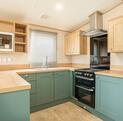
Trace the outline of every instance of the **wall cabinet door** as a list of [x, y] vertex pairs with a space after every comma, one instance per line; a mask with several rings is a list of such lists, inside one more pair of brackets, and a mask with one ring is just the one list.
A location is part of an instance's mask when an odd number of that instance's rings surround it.
[[109, 22], [108, 39], [108, 51], [111, 52], [123, 52], [123, 17], [119, 17], [119, 18], [114, 19]]
[[96, 105], [95, 109], [99, 112], [112, 119], [116, 121], [122, 121], [123, 117], [123, 107], [122, 105], [123, 101], [122, 96], [123, 98], [123, 79], [119, 78], [115, 78], [107, 76], [97, 76], [96, 79]]
[[54, 99], [54, 82], [53, 73], [38, 73], [37, 76], [37, 105], [49, 103], [53, 101]]
[[70, 35], [65, 36], [65, 51], [66, 55], [71, 55], [73, 52], [73, 38], [72, 34], [68, 34]]
[[74, 55], [87, 54], [87, 37], [82, 37], [84, 36], [80, 35], [80, 31], [76, 31], [74, 32], [69, 34], [65, 36], [65, 54], [68, 55]]
[[70, 97], [70, 83], [71, 85], [70, 81], [70, 77], [69, 73], [70, 75], [69, 71], [64, 71], [62, 72], [55, 72], [54, 78], [55, 80], [55, 100], [57, 100], [64, 99]]

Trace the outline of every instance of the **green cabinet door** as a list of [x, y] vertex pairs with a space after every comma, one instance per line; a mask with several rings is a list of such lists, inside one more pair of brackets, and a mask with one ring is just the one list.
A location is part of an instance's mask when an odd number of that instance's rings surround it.
[[37, 105], [39, 105], [49, 103], [53, 101], [54, 99], [54, 82], [53, 73], [51, 72], [52, 73], [48, 72], [50, 73], [46, 72], [48, 73], [38, 73], [37, 76]]
[[74, 71], [70, 71], [70, 97], [73, 97], [71, 98], [75, 97], [75, 89], [73, 88], [75, 88], [74, 84], [75, 86], [75, 82]]
[[118, 78], [107, 76], [97, 75], [96, 78], [96, 108], [95, 106], [96, 110], [97, 111], [103, 114], [116, 121], [123, 121], [123, 80], [122, 78]]
[[36, 97], [37, 89], [36, 85], [37, 87], [37, 82], [36, 73], [31, 73], [33, 74], [21, 74], [20, 76], [30, 83], [31, 84], [30, 97], [30, 107], [37, 105], [36, 104]]
[[54, 73], [55, 87], [55, 100], [65, 99], [66, 98], [70, 97], [71, 85], [70, 79], [70, 75], [69, 71], [65, 71], [61, 72], [56, 72]]
[[1, 93], [0, 96], [0, 121], [30, 121], [30, 113], [29, 98], [29, 90], [25, 90], [21, 91], [18, 91], [6, 93]]

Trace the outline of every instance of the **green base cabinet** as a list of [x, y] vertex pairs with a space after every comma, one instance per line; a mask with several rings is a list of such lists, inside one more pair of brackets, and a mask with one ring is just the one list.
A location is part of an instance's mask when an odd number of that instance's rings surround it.
[[52, 102], [54, 99], [54, 82], [53, 73], [52, 72], [50, 73], [38, 73], [37, 76], [37, 105], [39, 105]]
[[123, 78], [118, 78], [107, 76], [97, 75], [96, 78], [96, 106], [95, 108], [97, 112], [99, 112], [112, 119], [115, 121], [123, 121]]
[[29, 91], [27, 90], [23, 90], [25, 91], [19, 91], [7, 93], [4, 93], [0, 94], [0, 121], [30, 121], [30, 108], [29, 104], [30, 106], [29, 99]]
[[30, 94], [30, 104], [31, 110], [36, 109], [37, 109], [46, 105], [54, 104], [54, 103], [70, 99], [71, 96], [72, 98], [73, 92], [73, 75], [72, 77], [73, 73], [72, 71], [60, 71], [56, 72], [44, 72], [28, 74], [21, 74], [20, 76], [26, 80], [30, 83], [32, 88], [31, 87]]
[[27, 82], [31, 84], [30, 97], [30, 107], [36, 106], [37, 90], [37, 75], [34, 73], [30, 74], [21, 74], [20, 76], [23, 78], [27, 81], [29, 81]]
[[55, 83], [54, 81], [55, 85], [54, 84], [55, 88], [55, 90], [54, 88], [55, 92], [55, 100], [59, 100], [64, 99], [70, 97], [70, 75], [69, 71], [65, 71], [61, 72], [55, 72], [54, 75], [54, 79]]

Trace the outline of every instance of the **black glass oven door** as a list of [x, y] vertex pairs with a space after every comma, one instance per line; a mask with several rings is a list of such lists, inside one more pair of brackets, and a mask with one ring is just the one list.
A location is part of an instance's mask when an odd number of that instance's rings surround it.
[[80, 78], [80, 76], [76, 76], [75, 81], [76, 86], [77, 85], [81, 85], [85, 87], [89, 87], [90, 88], [95, 86], [95, 82], [93, 77], [93, 80], [89, 80], [89, 79], [81, 76]]
[[80, 86], [76, 85], [75, 88], [75, 96], [79, 101], [88, 105], [94, 108], [95, 106], [95, 90], [94, 89], [90, 89]]

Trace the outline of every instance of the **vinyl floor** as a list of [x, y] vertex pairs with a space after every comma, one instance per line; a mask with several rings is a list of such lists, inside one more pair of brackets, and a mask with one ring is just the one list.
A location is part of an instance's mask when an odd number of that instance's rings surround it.
[[76, 105], [71, 102], [67, 102], [62, 104], [61, 104], [53, 107], [42, 110], [37, 112], [31, 113], [31, 117], [30, 115], [31, 121], [103, 121], [85, 110]]

